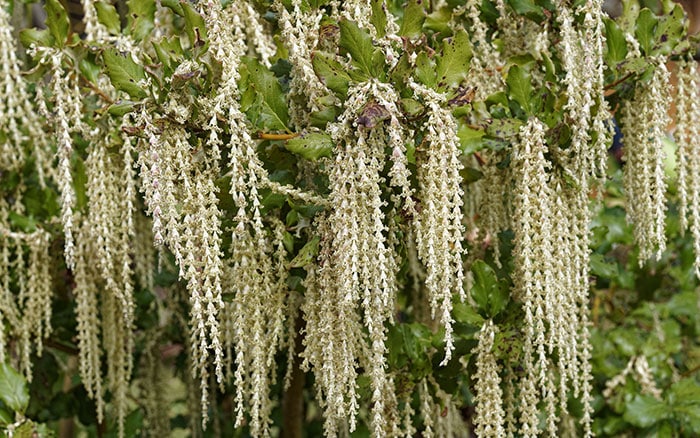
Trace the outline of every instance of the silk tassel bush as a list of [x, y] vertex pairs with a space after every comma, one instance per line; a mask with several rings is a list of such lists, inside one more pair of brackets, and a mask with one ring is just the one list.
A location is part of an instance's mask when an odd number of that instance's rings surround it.
[[[101, 424], [114, 420], [118, 436], [128, 435], [127, 418], [140, 405], [148, 434], [169, 434], [166, 384], [184, 383], [193, 436], [210, 426], [216, 435], [241, 427], [253, 436], [278, 436], [279, 418], [295, 403], [311, 406], [303, 418], [284, 418], [284, 426], [319, 417], [325, 437], [348, 436], [365, 427], [370, 436], [525, 436], [595, 435], [590, 301], [591, 227], [604, 190], [613, 112], [621, 126], [626, 220], [632, 225], [640, 267], [662, 256], [666, 248], [667, 179], [662, 142], [670, 119], [666, 110], [675, 98], [679, 216], [694, 241], [696, 273], [700, 270], [700, 187], [698, 73], [695, 61], [680, 61], [674, 98], [667, 64], [670, 57], [693, 55], [680, 42], [672, 55], [661, 40], [655, 47], [626, 22], [607, 18], [601, 0], [538, 2], [527, 11], [510, 1], [431, 2], [349, 1], [118, 2], [81, 1], [84, 27], [73, 29], [60, 2], [48, 0], [46, 28], [22, 33], [18, 47], [8, 2], [0, 2], [0, 302], [0, 356], [32, 381], [34, 355], [41, 356], [57, 332], [51, 326], [54, 302], [69, 298], [76, 323], [72, 338], [76, 370]], [[629, 374], [640, 377], [645, 394], [661, 400], [647, 357], [639, 353], [608, 383], [602, 397], [611, 399]], [[184, 374], [171, 373], [172, 358], [188, 367]], [[459, 400], [467, 393], [473, 396], [473, 414]], [[29, 196], [42, 196], [43, 208], [26, 202]]]

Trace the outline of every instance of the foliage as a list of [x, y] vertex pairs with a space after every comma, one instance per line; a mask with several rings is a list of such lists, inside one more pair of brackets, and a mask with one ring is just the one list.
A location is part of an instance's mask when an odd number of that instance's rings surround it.
[[[92, 436], [176, 435], [208, 436], [289, 435], [417, 436], [512, 435], [693, 436], [700, 434], [700, 297], [697, 292], [700, 257], [700, 137], [695, 49], [682, 8], [674, 3], [625, 1], [621, 17], [608, 18], [598, 0], [368, 1], [83, 1], [82, 28], [58, 0], [47, 0], [45, 26], [29, 27], [30, 2], [2, 2], [0, 129], [0, 313], [5, 329], [0, 339], [0, 426], [17, 434], [80, 431]], [[666, 66], [678, 65], [676, 142], [664, 137], [672, 90]], [[624, 166], [611, 157], [621, 141], [609, 132], [615, 119], [626, 136]]]

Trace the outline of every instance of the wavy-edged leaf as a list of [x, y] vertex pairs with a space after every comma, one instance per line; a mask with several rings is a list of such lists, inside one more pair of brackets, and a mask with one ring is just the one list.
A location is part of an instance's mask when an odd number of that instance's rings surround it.
[[506, 306], [509, 300], [509, 295], [507, 285], [499, 280], [496, 274], [490, 266], [485, 262], [481, 260], [477, 260], [472, 266], [471, 270], [474, 276], [474, 283], [471, 292], [472, 296], [482, 312], [482, 314], [492, 318], [502, 311]]
[[22, 44], [27, 48], [32, 44], [36, 44], [38, 46], [49, 47], [53, 45], [55, 40], [52, 34], [49, 29], [44, 29], [30, 28], [28, 29], [24, 29], [20, 32], [19, 37]]
[[471, 45], [468, 34], [462, 29], [450, 38], [443, 39], [443, 47], [442, 54], [437, 63], [437, 80], [440, 87], [450, 86], [451, 87], [458, 85], [466, 78], [468, 73], [472, 54]]
[[129, 10], [129, 19], [130, 21], [129, 28], [131, 32], [131, 36], [138, 41], [142, 40], [150, 34], [154, 28], [154, 23], [156, 7], [156, 4], [154, 0], [128, 0], [127, 3]]
[[315, 73], [328, 88], [344, 99], [347, 95], [351, 78], [344, 68], [340, 63], [328, 56], [320, 52], [314, 52], [312, 56], [312, 63]]
[[203, 47], [207, 38], [205, 23], [203, 17], [187, 2], [181, 2], [181, 6], [183, 10], [185, 21], [185, 31], [187, 34], [190, 41], [191, 47]]
[[103, 52], [103, 59], [107, 68], [107, 73], [113, 85], [119, 90], [127, 92], [133, 98], [138, 99], [142, 99], [148, 96], [146, 91], [138, 85], [139, 81], [145, 79], [144, 69], [131, 58], [131, 56], [122, 54], [113, 49], [108, 49]]
[[302, 268], [314, 262], [318, 253], [318, 248], [320, 240], [319, 236], [315, 236], [304, 245], [290, 263], [288, 267], [295, 268]]
[[371, 77], [376, 77], [378, 72], [375, 67], [374, 60], [374, 56], [375, 52], [370, 35], [358, 26], [355, 22], [348, 20], [342, 20], [339, 25], [340, 29], [340, 46], [348, 52], [352, 58], [352, 62], [356, 66], [364, 73]]
[[646, 8], [641, 10], [636, 22], [635, 36], [640, 45], [645, 55], [650, 55], [651, 53], [655, 37], [655, 29], [658, 23], [658, 19], [654, 15], [649, 9]]
[[412, 38], [418, 37], [422, 35], [422, 28], [427, 16], [424, 3], [422, 0], [410, 0], [406, 6], [403, 14], [403, 18], [399, 32], [400, 37], [401, 36]]
[[51, 34], [57, 43], [59, 47], [63, 47], [65, 45], [70, 26], [68, 15], [62, 4], [57, 0], [46, 0], [45, 9], [47, 15], [46, 20], [46, 24]]
[[605, 19], [606, 35], [606, 44], [607, 48], [606, 57], [606, 61], [611, 65], [615, 65], [624, 60], [627, 54], [627, 43], [623, 33], [616, 22], [608, 18]]
[[16, 412], [23, 414], [29, 403], [29, 392], [24, 377], [5, 362], [0, 365], [0, 399], [9, 407]]
[[651, 396], [645, 395], [637, 395], [631, 402], [627, 403], [623, 417], [626, 421], [635, 426], [642, 428], [646, 428], [651, 426], [658, 422], [669, 418], [671, 414], [671, 409], [667, 404]]
[[514, 65], [509, 69], [507, 78], [508, 94], [510, 98], [518, 103], [528, 115], [532, 115], [531, 102], [533, 98], [533, 90], [530, 79], [530, 76], [525, 69], [521, 68], [520, 66]]
[[94, 3], [97, 14], [98, 21], [105, 26], [110, 33], [115, 34], [119, 34], [121, 30], [120, 19], [115, 7], [111, 4], [106, 3], [103, 1], [99, 1]]
[[288, 140], [285, 144], [286, 149], [309, 160], [315, 161], [322, 157], [330, 157], [334, 146], [333, 140], [329, 134], [317, 132], [311, 132], [313, 133], [303, 134], [299, 137]]
[[252, 58], [247, 58], [243, 61], [247, 69], [247, 76], [249, 91], [253, 92], [255, 96], [249, 96], [253, 99], [250, 105], [249, 115], [254, 124], [260, 129], [279, 130], [290, 131], [287, 125], [289, 117], [284, 95], [280, 85], [273, 73], [263, 66], [256, 60]]

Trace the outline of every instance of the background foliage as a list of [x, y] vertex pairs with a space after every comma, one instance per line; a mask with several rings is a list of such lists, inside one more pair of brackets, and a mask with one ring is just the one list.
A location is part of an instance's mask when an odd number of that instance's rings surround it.
[[[428, 88], [447, 94], [456, 120], [464, 162], [474, 163], [470, 156], [488, 151], [503, 153], [503, 166], [509, 166], [511, 144], [529, 117], [537, 116], [549, 126], [549, 141], [564, 145], [569, 139], [560, 91], [561, 61], [522, 53], [507, 60], [506, 89], [480, 101], [471, 101], [474, 90], [461, 87], [469, 72], [472, 46], [468, 32], [453, 22], [469, 26], [469, 17], [452, 15], [465, 1], [387, 1], [389, 11], [397, 17], [406, 50], [391, 69], [369, 34], [351, 21], [324, 23], [322, 30], [339, 35], [337, 48], [332, 35], [312, 57], [313, 71], [334, 94], [308, 115], [310, 132], [297, 132], [289, 112], [294, 96], [288, 96], [291, 66], [284, 45], [278, 44], [269, 69], [255, 56], [245, 56], [239, 71], [240, 103], [253, 132], [260, 133], [257, 152], [273, 182], [294, 186], [307, 163], [334, 156], [334, 143], [325, 128], [339, 116], [352, 84], [374, 78], [393, 84], [399, 94], [402, 117], [418, 125], [427, 118], [424, 103], [415, 99], [406, 79], [413, 76]], [[626, 223], [620, 164], [611, 156], [592, 230], [591, 284], [594, 408], [593, 430], [597, 436], [697, 436], [700, 432], [700, 297], [694, 269], [695, 255], [690, 237], [681, 235], [673, 183], [666, 226], [668, 245], [660, 259], [641, 266], [631, 226]], [[94, 46], [82, 39], [78, 22], [58, 0], [45, 1], [46, 27], [32, 27], [27, 20], [39, 5], [16, 1], [3, 5], [12, 12], [22, 46], [62, 49], [62, 63], [79, 78], [84, 122], [91, 126], [113, 123], [112, 136], [123, 135], [112, 121], [147, 108], [167, 119], [176, 119], [191, 132], [192, 146], [207, 142], [198, 120], [202, 98], [216, 92], [223, 68], [208, 50], [207, 30], [195, 4], [168, 0], [95, 3], [99, 21], [116, 40], [123, 34], [137, 42], [150, 39], [152, 53], [140, 55], [140, 61], [113, 46]], [[0, 194], [8, 200], [21, 191], [22, 211], [10, 211], [7, 220], [12, 231], [30, 233], [40, 228], [51, 233], [52, 328], [41, 356], [33, 355], [33, 378], [30, 384], [8, 364], [0, 366], [0, 424], [17, 436], [29, 436], [32, 428], [41, 436], [59, 435], [117, 436], [119, 429], [112, 414], [99, 425], [95, 405], [78, 378], [77, 337], [72, 273], [63, 262], [60, 190], [52, 180], [42, 187], [33, 157], [22, 168], [1, 173]], [[387, 329], [387, 361], [399, 394], [411, 394], [427, 376], [453, 398], [468, 429], [473, 415], [476, 336], [487, 318], [499, 326], [494, 348], [499, 359], [520, 348], [521, 303], [512, 296], [512, 231], [500, 234], [501, 263], [496, 263], [492, 245], [468, 240], [473, 281], [467, 302], [454, 301], [454, 358], [444, 366], [444, 332], [424, 323], [412, 311], [407, 267], [401, 269], [407, 286], [399, 292], [394, 324]], [[172, 254], [164, 253], [152, 287], [139, 280], [134, 290], [134, 365], [123, 432], [127, 436], [149, 435], [148, 407], [143, 405], [144, 381], [154, 376], [147, 368], [149, 354], [157, 356], [167, 427], [180, 436], [247, 436], [247, 426], [233, 430], [233, 387], [213, 392], [207, 431], [202, 430], [187, 357], [187, 299]], [[683, 10], [670, 2], [628, 1], [620, 18], [606, 20], [606, 95], [613, 114], [620, 103], [632, 97], [635, 83], [650, 79], [654, 56], [682, 57], [696, 42], [685, 38]], [[288, 254], [288, 287], [303, 296], [305, 269], [318, 255], [319, 239], [310, 226], [322, 207], [265, 188], [261, 192], [262, 210], [284, 223], [283, 242]], [[301, 391], [296, 402], [303, 405], [302, 436], [314, 437], [323, 434], [323, 419], [315, 398], [312, 373], [290, 390]], [[87, 193], [85, 167], [87, 140], [76, 134], [70, 159], [76, 211], [86, 213]], [[554, 26], [555, 2], [547, 0], [507, 0], [510, 10], [540, 26]], [[223, 172], [217, 183], [223, 230], [233, 227], [236, 208], [228, 193], [231, 178]], [[25, 53], [23, 60], [31, 94], [45, 85], [51, 66]], [[278, 13], [267, 0], [252, 2], [279, 42]], [[157, 7], [172, 19], [175, 37], [153, 38]], [[276, 356], [278, 378], [272, 392], [284, 400], [282, 382], [287, 369], [286, 350]], [[281, 401], [272, 409], [273, 430], [296, 436], [284, 429], [287, 406]], [[483, 0], [479, 6], [482, 20], [494, 27], [499, 16], [494, 1]], [[366, 110], [358, 122], [371, 127], [385, 122], [387, 113]], [[466, 188], [484, 176], [477, 162], [461, 171]], [[630, 58], [623, 31], [632, 30], [640, 44], [641, 56]], [[635, 369], [647, 366], [657, 394], [639, 381]], [[320, 197], [328, 194], [328, 182], [320, 171], [312, 176]], [[359, 391], [365, 406], [371, 397], [368, 377], [361, 376]], [[372, 21], [380, 34], [386, 25], [381, 7], [374, 9]], [[188, 108], [184, 120], [172, 105], [172, 95], [176, 93]], [[115, 100], [100, 88], [105, 75], [120, 95]], [[351, 62], [341, 66], [330, 52], [350, 53]], [[407, 155], [412, 170], [421, 149], [410, 146]], [[546, 76], [542, 88], [533, 87], [532, 72]], [[576, 416], [582, 408], [572, 396], [568, 409]], [[675, 177], [673, 160], [669, 157], [666, 171], [670, 182]], [[304, 0], [304, 8], [324, 6], [329, 2]], [[616, 388], [608, 383], [632, 366]], [[369, 436], [369, 429], [362, 424], [352, 436]], [[138, 125], [127, 134], [136, 138], [146, 135]], [[231, 233], [224, 233], [222, 248], [230, 247]], [[207, 68], [181, 68], [190, 60]], [[670, 138], [665, 147], [672, 158], [675, 146]], [[413, 421], [420, 430], [424, 420], [418, 416]], [[415, 65], [408, 64], [410, 52], [416, 55]], [[234, 298], [225, 291], [224, 302]], [[364, 423], [368, 411], [360, 411]]]

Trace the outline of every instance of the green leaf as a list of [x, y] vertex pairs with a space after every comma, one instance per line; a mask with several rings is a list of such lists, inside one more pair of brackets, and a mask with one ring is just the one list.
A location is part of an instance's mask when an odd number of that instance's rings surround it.
[[70, 26], [68, 15], [61, 3], [57, 0], [47, 0], [45, 4], [45, 10], [47, 14], [46, 20], [46, 24], [51, 34], [57, 43], [59, 47], [63, 47], [65, 45]]
[[658, 20], [649, 9], [645, 8], [640, 12], [636, 22], [635, 35], [645, 55], [649, 55], [652, 53], [652, 49], [655, 37], [655, 28], [658, 22]]
[[483, 144], [481, 140], [485, 134], [484, 130], [471, 128], [465, 124], [460, 124], [457, 133], [460, 143], [461, 148], [464, 154], [471, 154], [483, 148]]
[[155, 0], [128, 0], [127, 3], [129, 10], [129, 15], [128, 15], [130, 22], [129, 28], [132, 36], [135, 40], [140, 41], [149, 36], [154, 28], [154, 22], [156, 7]]
[[13, 414], [3, 407], [0, 407], [0, 426], [4, 427], [14, 422], [14, 418]]
[[543, 11], [543, 8], [537, 5], [534, 0], [508, 0], [508, 2], [516, 13], [539, 23], [546, 18]]
[[400, 107], [402, 111], [407, 117], [412, 118], [421, 116], [425, 110], [425, 107], [421, 103], [414, 99], [410, 98], [404, 98], [400, 100]]
[[642, 428], [647, 428], [662, 420], [669, 419], [671, 412], [669, 406], [651, 396], [645, 395], [636, 395], [632, 401], [626, 404], [623, 418], [632, 425]]
[[24, 215], [13, 211], [8, 212], [8, 218], [10, 222], [13, 227], [29, 233], [34, 232], [36, 229], [37, 221], [33, 217]]
[[185, 30], [188, 36], [192, 48], [193, 47], [199, 47], [204, 46], [206, 39], [206, 28], [203, 17], [187, 2], [181, 2], [185, 20]]
[[385, 0], [371, 0], [372, 12], [371, 23], [376, 29], [378, 38], [383, 38], [386, 34], [387, 18], [387, 14], [384, 8]]
[[469, 305], [470, 304], [458, 302], [453, 305], [453, 309], [452, 314], [456, 321], [461, 323], [465, 323], [469, 325], [480, 327], [484, 323], [484, 318]]
[[103, 52], [103, 59], [107, 68], [107, 73], [113, 85], [119, 90], [125, 91], [133, 98], [138, 99], [142, 99], [148, 96], [147, 92], [137, 84], [139, 81], [145, 79], [144, 69], [132, 59], [130, 55], [123, 55], [112, 48]]
[[176, 14], [180, 16], [184, 16], [184, 12], [182, 8], [181, 3], [179, 0], [161, 0], [161, 5], [170, 9]]
[[676, 4], [670, 13], [659, 17], [658, 25], [655, 30], [655, 45], [658, 50], [658, 53], [671, 54], [674, 49], [680, 42], [685, 41], [684, 37], [685, 31], [685, 14], [682, 6]]
[[184, 54], [179, 37], [174, 36], [167, 39], [162, 39], [156, 42], [152, 42], [157, 58], [163, 65], [165, 75], [172, 75], [181, 58], [182, 58]]
[[472, 296], [482, 312], [482, 315], [493, 318], [505, 308], [509, 299], [508, 289], [506, 283], [499, 281], [496, 274], [490, 266], [485, 262], [481, 260], [477, 260], [472, 266], [471, 270], [474, 276], [474, 283], [471, 292]]
[[90, 82], [94, 84], [98, 84], [98, 78], [101, 71], [101, 68], [93, 62], [87, 58], [82, 58], [79, 63], [79, 67], [80, 71], [86, 79]]
[[313, 263], [316, 259], [318, 252], [318, 248], [320, 240], [319, 236], [314, 236], [311, 240], [306, 243], [299, 252], [290, 263], [288, 267], [295, 268], [301, 268]]
[[285, 144], [286, 149], [307, 159], [314, 161], [322, 157], [330, 157], [334, 146], [334, 144], [329, 134], [316, 132], [303, 134], [299, 137], [288, 140]]
[[425, 85], [432, 88], [436, 85], [436, 70], [435, 65], [433, 60], [429, 58], [425, 52], [420, 52], [416, 59], [415, 77], [421, 82]]
[[340, 29], [340, 46], [348, 52], [352, 58], [352, 63], [364, 73], [370, 77], [376, 77], [378, 72], [375, 70], [373, 57], [375, 52], [370, 35], [363, 30], [359, 28], [355, 22], [348, 20], [342, 20], [339, 25]]
[[403, 17], [399, 33], [400, 36], [412, 38], [419, 37], [423, 34], [422, 28], [427, 16], [425, 9], [424, 2], [421, 0], [410, 0], [407, 5], [403, 13]]
[[443, 39], [443, 46], [442, 55], [438, 61], [437, 66], [437, 78], [439, 86], [444, 87], [445, 85], [452, 87], [459, 85], [467, 76], [469, 69], [472, 54], [471, 45], [468, 34], [462, 29], [456, 33], [453, 37]]
[[101, 23], [107, 28], [110, 33], [115, 34], [119, 34], [121, 30], [120, 19], [114, 5], [105, 3], [104, 1], [100, 1], [94, 3], [96, 9], [98, 20]]
[[0, 365], [0, 398], [9, 408], [23, 415], [29, 403], [29, 392], [24, 377], [5, 362]]
[[609, 263], [605, 261], [603, 255], [597, 253], [593, 253], [590, 257], [590, 263], [591, 273], [599, 277], [610, 279], [615, 279], [618, 275], [618, 269], [617, 265], [613, 263]]
[[528, 115], [532, 115], [531, 102], [533, 98], [533, 91], [530, 79], [530, 75], [524, 69], [516, 65], [510, 68], [508, 72], [508, 76], [506, 81], [508, 89], [508, 96], [519, 104]]
[[520, 128], [524, 124], [521, 120], [513, 118], [502, 118], [498, 119], [491, 119], [486, 128], [486, 134], [492, 137], [507, 139], [516, 137], [519, 133]]
[[136, 103], [132, 101], [128, 100], [119, 100], [110, 105], [108, 112], [113, 115], [121, 117], [122, 116], [133, 111], [134, 111]]
[[605, 18], [606, 36], [606, 47], [607, 45], [606, 61], [609, 65], [614, 66], [618, 63], [624, 60], [627, 54], [627, 44], [623, 33], [616, 22], [608, 18]]
[[247, 58], [243, 61], [248, 71], [248, 75], [249, 87], [255, 92], [255, 99], [251, 108], [252, 121], [261, 129], [280, 130], [290, 132], [287, 126], [289, 116], [284, 94], [278, 81], [275, 75], [253, 58]]
[[24, 29], [20, 32], [19, 37], [22, 44], [27, 48], [32, 44], [36, 44], [38, 46], [48, 47], [52, 46], [54, 42], [54, 38], [52, 34], [49, 29], [42, 29], [30, 28], [28, 29]]
[[344, 67], [338, 62], [325, 54], [315, 51], [312, 55], [312, 63], [315, 73], [328, 88], [344, 99], [347, 95], [351, 78]]

